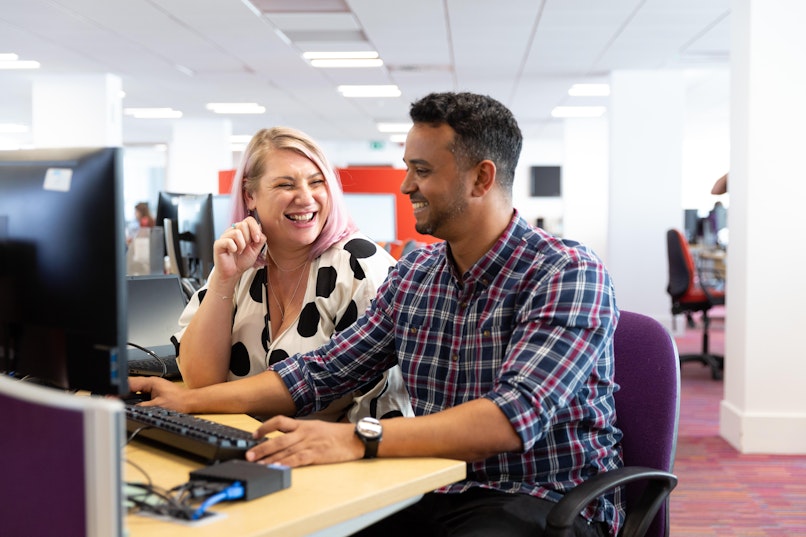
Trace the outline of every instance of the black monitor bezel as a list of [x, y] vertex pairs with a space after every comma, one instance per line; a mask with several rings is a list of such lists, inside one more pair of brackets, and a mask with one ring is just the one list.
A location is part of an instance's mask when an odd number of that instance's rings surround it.
[[83, 147], [79, 148], [48, 148], [0, 152], [0, 277], [0, 299], [7, 304], [0, 311], [0, 342], [3, 348], [3, 367], [8, 374], [66, 390], [123, 395], [128, 393], [128, 369], [124, 358], [127, 339], [126, 307], [127, 303], [125, 221], [123, 197], [122, 149], [118, 147]]

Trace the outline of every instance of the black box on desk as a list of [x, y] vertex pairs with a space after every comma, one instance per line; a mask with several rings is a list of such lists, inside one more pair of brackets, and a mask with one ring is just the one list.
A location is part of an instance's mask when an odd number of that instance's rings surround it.
[[190, 472], [190, 479], [213, 481], [233, 482], [240, 481], [244, 488], [244, 500], [252, 500], [271, 493], [291, 487], [291, 467], [274, 464], [270, 465], [259, 464], [238, 459], [233, 459]]

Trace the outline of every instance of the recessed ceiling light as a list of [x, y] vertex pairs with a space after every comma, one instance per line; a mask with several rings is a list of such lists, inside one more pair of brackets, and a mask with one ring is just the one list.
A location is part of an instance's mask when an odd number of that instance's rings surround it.
[[208, 103], [206, 106], [207, 109], [219, 114], [265, 114], [266, 108], [256, 103]]
[[379, 67], [383, 66], [383, 61], [380, 59], [312, 59], [309, 62], [312, 67], [319, 68], [366, 68]]
[[607, 108], [603, 106], [557, 106], [552, 111], [551, 116], [557, 118], [590, 118], [603, 116]]
[[568, 91], [569, 96], [606, 96], [610, 95], [610, 88], [609, 84], [601, 83], [599, 84], [574, 84]]
[[171, 108], [164, 107], [162, 108], [124, 108], [123, 113], [126, 115], [139, 119], [174, 119], [182, 117], [182, 112]]
[[7, 134], [25, 133], [30, 130], [29, 126], [23, 124], [7, 123], [0, 123], [0, 133]]
[[408, 132], [412, 126], [411, 122], [398, 123], [388, 122], [381, 122], [376, 124], [379, 132], [388, 133], [402, 133], [404, 134]]
[[399, 97], [401, 94], [401, 90], [395, 85], [340, 85], [337, 89], [345, 97], [355, 98], [374, 97]]
[[383, 65], [383, 62], [376, 51], [345, 51], [337, 52], [325, 51], [321, 52], [315, 51], [303, 52], [303, 58], [309, 62], [311, 66], [319, 68], [356, 68], [379, 67]]
[[379, 57], [378, 51], [320, 51], [322, 52], [315, 51], [303, 52], [303, 57], [308, 60], [319, 59], [374, 59]]
[[2, 53], [0, 56], [0, 69], [37, 69], [41, 66], [38, 61], [28, 60], [19, 60], [17, 54], [13, 53]]

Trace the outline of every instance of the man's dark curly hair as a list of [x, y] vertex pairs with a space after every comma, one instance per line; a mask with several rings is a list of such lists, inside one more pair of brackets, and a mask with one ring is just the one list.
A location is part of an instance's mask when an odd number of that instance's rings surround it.
[[500, 102], [488, 96], [466, 92], [443, 92], [430, 94], [413, 103], [410, 109], [410, 116], [413, 122], [431, 124], [435, 126], [446, 124], [456, 131], [454, 153], [460, 167], [470, 167], [485, 159], [495, 162], [497, 183], [511, 196], [514, 174], [522, 147], [522, 133], [511, 111]]

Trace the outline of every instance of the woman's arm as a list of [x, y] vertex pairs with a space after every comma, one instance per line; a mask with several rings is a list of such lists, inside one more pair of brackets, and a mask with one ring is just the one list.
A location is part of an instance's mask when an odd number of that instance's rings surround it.
[[225, 231], [214, 244], [215, 267], [211, 273], [206, 286], [206, 292], [182, 336], [178, 363], [185, 383], [190, 388], [202, 387], [227, 381], [232, 343], [232, 318], [236, 285], [244, 271], [253, 266], [265, 242], [265, 238], [256, 219], [249, 217]]
[[158, 377], [129, 377], [129, 388], [134, 392], [142, 392], [150, 394], [150, 399], [140, 404], [147, 406], [159, 406], [187, 413], [238, 413], [268, 415], [291, 415], [295, 413], [296, 408], [288, 390], [278, 375], [270, 370], [257, 375], [237, 380], [194, 389], [184, 388], [181, 383], [172, 382]]

